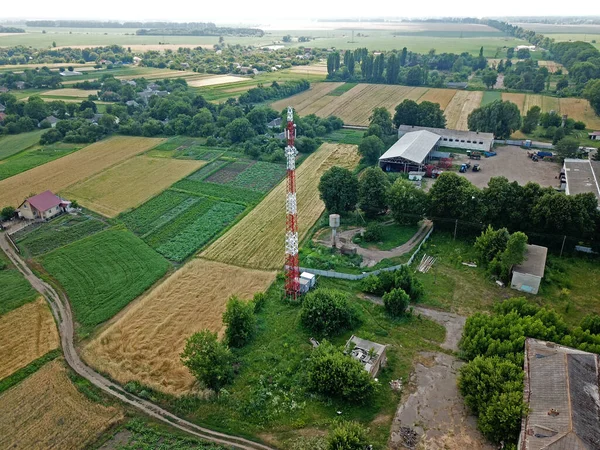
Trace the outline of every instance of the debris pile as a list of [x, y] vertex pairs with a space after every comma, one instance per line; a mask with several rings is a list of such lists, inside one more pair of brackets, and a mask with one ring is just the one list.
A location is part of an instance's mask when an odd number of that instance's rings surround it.
[[426, 254], [424, 254], [420, 263], [419, 262], [418, 271], [422, 273], [427, 273], [435, 262], [436, 258], [429, 256]]
[[402, 440], [402, 444], [406, 447], [412, 449], [416, 447], [418, 440], [418, 434], [412, 428], [408, 427], [401, 427], [399, 433]]

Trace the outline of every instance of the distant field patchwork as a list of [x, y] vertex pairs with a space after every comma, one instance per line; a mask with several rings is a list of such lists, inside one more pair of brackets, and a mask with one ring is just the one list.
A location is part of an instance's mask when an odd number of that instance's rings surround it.
[[162, 158], [151, 158], [144, 156], [137, 156], [62, 191], [63, 195], [71, 200], [76, 200], [82, 205], [105, 216], [114, 217], [123, 211], [139, 205], [145, 201], [168, 187], [175, 182], [200, 168], [205, 163], [192, 160], [181, 160]]

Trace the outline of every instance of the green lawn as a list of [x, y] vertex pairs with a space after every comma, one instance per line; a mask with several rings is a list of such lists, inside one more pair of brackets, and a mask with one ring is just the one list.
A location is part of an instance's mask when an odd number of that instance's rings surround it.
[[327, 94], [327, 95], [334, 96], [340, 96], [346, 92], [347, 92], [356, 86], [359, 83], [351, 83], [347, 82], [339, 86]]
[[46, 130], [38, 130], [35, 131], [13, 135], [8, 135], [0, 138], [0, 160], [3, 160], [39, 143], [40, 136]]
[[23, 305], [37, 298], [39, 295], [31, 286], [14, 265], [10, 261], [4, 252], [0, 251], [0, 315], [4, 314]]
[[[203, 400], [196, 397], [176, 398], [146, 390], [150, 397], [197, 422], [217, 429], [247, 436], [261, 436], [266, 432], [279, 443], [278, 448], [290, 448], [288, 439], [307, 434], [324, 432], [339, 420], [338, 411], [342, 411], [342, 419], [357, 420], [371, 428], [370, 436], [375, 449], [380, 450], [386, 448], [393, 416], [400, 400], [400, 394], [389, 389], [389, 381], [401, 377], [405, 381], [412, 369], [414, 358], [419, 351], [438, 349], [437, 344], [443, 341], [445, 334], [443, 327], [430, 321], [416, 317], [392, 321], [381, 307], [357, 298], [358, 284], [322, 278], [318, 281], [322, 287], [340, 289], [348, 292], [350, 303], [363, 323], [331, 340], [336, 345], [343, 345], [352, 334], [387, 345], [388, 366], [377, 375], [381, 386], [370, 402], [363, 406], [344, 401], [326, 399], [305, 390], [306, 360], [313, 349], [308, 339], [313, 335], [300, 325], [300, 308], [281, 300], [282, 282], [276, 282], [270, 289], [265, 307], [258, 315], [258, 332], [254, 340], [246, 347], [234, 352], [239, 362], [239, 372], [233, 384], [226, 388], [228, 394], [217, 400]], [[127, 386], [135, 393], [144, 390], [141, 386], [132, 383]]]
[[62, 157], [74, 152], [82, 148], [83, 144], [75, 144], [58, 143], [40, 148], [33, 148], [14, 155], [0, 162], [0, 180], [8, 178], [38, 166]]
[[419, 225], [399, 225], [394, 223], [390, 224], [382, 225], [382, 236], [380, 241], [372, 243], [365, 243], [361, 244], [368, 247], [372, 246], [378, 249], [387, 251], [400, 246], [408, 242], [415, 234], [419, 230]]
[[323, 137], [324, 141], [336, 142], [344, 144], [348, 144], [357, 145], [362, 141], [364, 134], [364, 130], [343, 129], [339, 129], [331, 132]]
[[96, 234], [37, 258], [44, 268], [65, 290], [70, 299], [76, 319], [82, 327], [80, 334], [84, 335], [97, 325], [111, 318], [130, 302], [141, 294], [166, 273], [170, 266], [168, 262], [132, 233], [124, 229], [113, 228]]

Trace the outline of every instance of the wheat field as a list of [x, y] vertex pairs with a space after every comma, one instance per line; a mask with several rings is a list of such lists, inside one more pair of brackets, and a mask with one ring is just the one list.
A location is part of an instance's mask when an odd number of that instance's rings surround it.
[[59, 346], [59, 339], [57, 329], [52, 315], [49, 308], [44, 299], [41, 298], [33, 302], [28, 303], [12, 311], [0, 316], [0, 355], [0, 379], [3, 379]]
[[55, 193], [105, 170], [114, 165], [124, 161], [161, 143], [165, 139], [137, 137], [116, 136], [90, 145], [81, 150], [14, 176], [0, 181], [0, 205], [6, 206], [11, 205], [17, 207], [27, 197], [31, 194], [37, 194], [49, 189]]
[[[326, 95], [344, 83], [339, 82], [331, 83], [311, 83], [311, 88], [293, 96], [272, 103], [271, 106], [275, 111], [280, 111], [289, 106], [293, 106], [296, 113], [302, 115], [317, 114], [320, 108], [336, 98], [335, 97]], [[315, 102], [324, 102], [323, 105], [315, 106]]]
[[250, 299], [254, 293], [264, 291], [275, 280], [276, 272], [251, 270], [197, 258], [188, 263], [126, 311], [118, 320], [110, 325], [83, 349], [83, 358], [97, 369], [108, 374], [121, 383], [136, 380], [157, 389], [176, 395], [189, 392], [195, 386], [195, 379], [181, 363], [179, 357], [187, 338], [196, 332], [207, 328], [215, 332], [223, 332], [222, 316], [227, 299], [233, 294], [245, 299]]
[[116, 408], [100, 405], [89, 400], [71, 383], [61, 360], [54, 360], [17, 385], [0, 395], [0, 448], [5, 449], [50, 450], [77, 450], [85, 448], [96, 440], [102, 432], [123, 418], [122, 412]]
[[483, 95], [483, 91], [457, 91], [455, 95], [449, 103], [444, 112], [447, 122], [446, 128], [460, 130], [468, 130], [468, 126], [467, 123], [469, 114], [481, 105]]
[[75, 184], [60, 193], [69, 200], [76, 200], [82, 205], [105, 216], [113, 217], [126, 210], [138, 206], [165, 189], [177, 181], [202, 167], [206, 162], [202, 161], [161, 158], [152, 158], [144, 156], [137, 156], [79, 183]]
[[[286, 180], [284, 180], [263, 199], [264, 200], [230, 230], [206, 249], [200, 256], [213, 260], [245, 267], [269, 270], [280, 270], [284, 263], [285, 205]], [[299, 229], [299, 239], [303, 238], [324, 210], [324, 205], [319, 197], [318, 184], [321, 176], [326, 170], [335, 165], [352, 169], [358, 164], [359, 158], [356, 146], [350, 145], [325, 143], [319, 150], [308, 157], [297, 170], [297, 194]]]

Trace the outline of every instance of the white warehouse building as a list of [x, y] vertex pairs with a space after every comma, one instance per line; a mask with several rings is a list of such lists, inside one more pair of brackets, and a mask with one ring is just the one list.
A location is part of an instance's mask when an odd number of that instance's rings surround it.
[[439, 144], [440, 147], [463, 149], [464, 150], [472, 150], [484, 152], [491, 151], [493, 145], [494, 137], [492, 133], [456, 130], [437, 128], [406, 125], [400, 125], [398, 129], [398, 137], [400, 138], [407, 133], [424, 130], [435, 134], [441, 137]]

